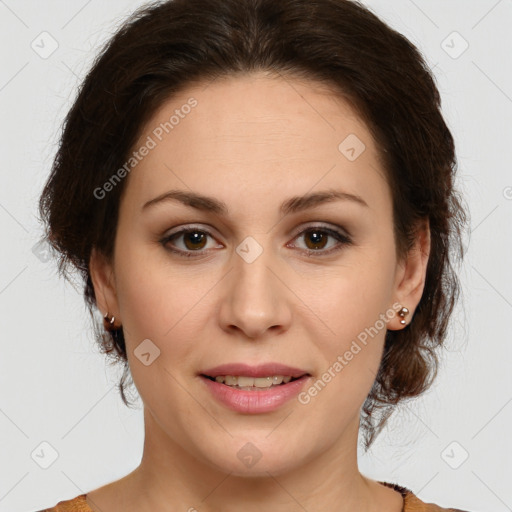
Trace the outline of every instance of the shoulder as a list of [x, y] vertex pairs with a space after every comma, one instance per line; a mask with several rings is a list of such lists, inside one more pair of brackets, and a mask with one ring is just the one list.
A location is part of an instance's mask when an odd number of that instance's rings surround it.
[[404, 507], [402, 512], [471, 512], [453, 508], [444, 508], [436, 504], [423, 502], [410, 490], [405, 487], [399, 485], [386, 482], [379, 482], [401, 493], [404, 499]]
[[91, 508], [88, 505], [86, 499], [86, 494], [82, 494], [71, 499], [65, 500], [59, 502], [53, 507], [38, 511], [39, 512], [93, 512]]

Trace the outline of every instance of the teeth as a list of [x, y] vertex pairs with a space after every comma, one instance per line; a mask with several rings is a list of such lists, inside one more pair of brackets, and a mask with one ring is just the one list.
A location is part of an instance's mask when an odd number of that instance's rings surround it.
[[292, 376], [282, 376], [282, 375], [262, 377], [255, 378], [246, 376], [232, 376], [229, 375], [225, 376], [216, 376], [215, 381], [219, 383], [223, 383], [230, 386], [237, 386], [243, 388], [270, 388], [270, 387], [290, 382]]

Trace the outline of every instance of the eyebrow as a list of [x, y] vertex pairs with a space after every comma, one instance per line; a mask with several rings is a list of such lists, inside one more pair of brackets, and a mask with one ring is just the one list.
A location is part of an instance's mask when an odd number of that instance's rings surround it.
[[[227, 216], [229, 213], [229, 209], [225, 203], [215, 198], [188, 191], [180, 190], [171, 190], [146, 202], [142, 207], [143, 211], [158, 204], [173, 201], [178, 201], [185, 205], [201, 211], [205, 211], [216, 214], [220, 216]], [[342, 191], [336, 190], [325, 190], [304, 195], [291, 197], [282, 203], [280, 207], [280, 212], [285, 215], [302, 211], [327, 203], [339, 200], [350, 201], [365, 207], [369, 207], [367, 203], [360, 196]]]

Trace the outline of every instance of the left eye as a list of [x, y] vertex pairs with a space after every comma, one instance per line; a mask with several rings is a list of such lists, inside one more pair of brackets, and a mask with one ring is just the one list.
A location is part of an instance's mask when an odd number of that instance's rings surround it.
[[[316, 227], [309, 227], [296, 235], [294, 240], [302, 237], [305, 241], [306, 247], [302, 249], [309, 255], [324, 255], [341, 249], [344, 245], [348, 245], [352, 244], [351, 238], [341, 232], [324, 227], [318, 226]], [[171, 251], [185, 257], [189, 257], [200, 256], [204, 251], [207, 242], [207, 238], [212, 236], [209, 232], [201, 229], [189, 228], [177, 232], [161, 240], [162, 245]], [[328, 244], [329, 238], [334, 239], [338, 242], [333, 244], [326, 250], [324, 250]], [[182, 239], [183, 246], [180, 248], [174, 241]], [[291, 246], [287, 243], [287, 247]]]
[[[306, 247], [305, 250], [310, 254], [316, 252], [320, 252], [323, 254], [332, 252], [341, 249], [342, 246], [351, 244], [351, 239], [346, 235], [338, 231], [323, 227], [317, 226], [319, 227], [311, 227], [304, 230], [298, 234], [295, 238], [304, 237]], [[327, 246], [329, 238], [339, 241], [326, 250], [322, 250]]]

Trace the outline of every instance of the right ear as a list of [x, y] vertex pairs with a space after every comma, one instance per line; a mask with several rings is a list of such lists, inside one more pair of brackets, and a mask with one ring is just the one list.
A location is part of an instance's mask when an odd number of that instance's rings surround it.
[[95, 294], [97, 306], [103, 316], [107, 313], [116, 317], [116, 324], [121, 323], [120, 313], [119, 312], [116, 288], [115, 283], [115, 278], [113, 268], [102, 253], [93, 248], [91, 252], [89, 263], [89, 270]]

